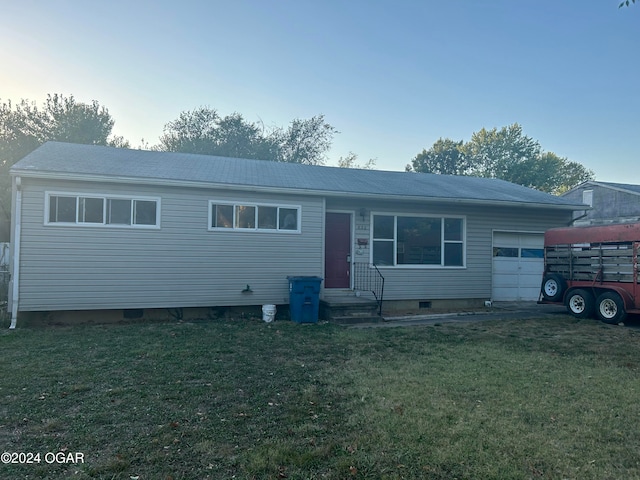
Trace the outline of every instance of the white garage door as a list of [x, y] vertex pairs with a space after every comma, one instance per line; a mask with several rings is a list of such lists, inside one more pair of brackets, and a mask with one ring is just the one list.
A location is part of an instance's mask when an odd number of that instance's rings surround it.
[[509, 301], [524, 300], [533, 301], [538, 300], [544, 265], [544, 234], [535, 234], [494, 232], [493, 249], [492, 299], [496, 301]]

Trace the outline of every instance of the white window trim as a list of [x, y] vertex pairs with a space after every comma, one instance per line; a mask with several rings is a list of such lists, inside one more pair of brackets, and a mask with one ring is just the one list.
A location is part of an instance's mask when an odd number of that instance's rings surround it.
[[[132, 195], [113, 194], [59, 191], [45, 191], [44, 222], [44, 226], [61, 226], [105, 228], [144, 229], [160, 229], [161, 211], [161, 197], [155, 197]], [[133, 211], [132, 213], [131, 224], [117, 224], [106, 223], [107, 199], [124, 200], [131, 200], [133, 209], [133, 201], [152, 201], [156, 203], [156, 221], [155, 225], [133, 224]], [[76, 222], [50, 222], [49, 216], [50, 210], [50, 200], [51, 196], [76, 197]], [[103, 223], [77, 222], [77, 210], [80, 197], [99, 199], [103, 199]]]
[[[386, 241], [393, 242], [393, 257], [394, 265], [375, 265], [380, 269], [467, 269], [466, 264], [467, 236], [466, 232], [467, 222], [466, 216], [459, 215], [414, 213], [398, 212], [390, 212], [372, 211], [370, 214], [370, 229], [371, 247], [369, 253], [369, 263], [374, 264], [374, 241]], [[435, 218], [440, 218], [441, 222], [441, 262], [439, 265], [429, 264], [397, 264], [397, 221], [398, 217], [412, 217]], [[374, 216], [394, 216], [394, 239], [374, 239]], [[444, 244], [451, 243], [462, 244], [462, 265], [444, 265]], [[449, 218], [458, 219], [462, 219], [462, 240], [444, 240], [444, 220]]]
[[[290, 234], [301, 234], [302, 205], [297, 205], [277, 203], [263, 203], [236, 201], [228, 200], [209, 200], [208, 205], [208, 212], [207, 227], [208, 231], [223, 232], [248, 232], [267, 233]], [[282, 229], [278, 228], [272, 229], [258, 228], [258, 207], [267, 207], [293, 209], [297, 210], [297, 230]], [[213, 205], [218, 205], [231, 206], [233, 210], [233, 217], [232, 221], [233, 227], [212, 227]], [[235, 227], [236, 221], [236, 206], [256, 207], [255, 216], [255, 228], [241, 228]], [[279, 209], [276, 220], [276, 225], [279, 225]]]

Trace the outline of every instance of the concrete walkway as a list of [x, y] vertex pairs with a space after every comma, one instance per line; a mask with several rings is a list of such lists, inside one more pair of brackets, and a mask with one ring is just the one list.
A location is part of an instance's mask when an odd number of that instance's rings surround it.
[[522, 319], [553, 315], [568, 315], [566, 307], [557, 305], [545, 305], [534, 302], [494, 302], [492, 307], [475, 312], [448, 313], [401, 316], [385, 316], [385, 322], [349, 325], [350, 328], [372, 328], [429, 325], [441, 323], [465, 323], [489, 320], [510, 319]]

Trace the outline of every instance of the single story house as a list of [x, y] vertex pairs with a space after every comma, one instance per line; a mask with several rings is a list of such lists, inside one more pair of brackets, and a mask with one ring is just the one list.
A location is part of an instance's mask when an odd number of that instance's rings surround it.
[[581, 226], [640, 222], [640, 185], [593, 181], [587, 181], [562, 194], [562, 197], [573, 202], [580, 202], [587, 205], [588, 209], [576, 211], [574, 225]]
[[554, 196], [497, 179], [342, 168], [48, 142], [15, 164], [11, 170], [13, 188], [10, 305], [13, 328], [20, 312], [114, 310], [286, 304], [289, 300], [288, 276], [317, 276], [323, 278], [320, 298], [368, 292], [360, 277], [384, 276], [384, 309], [428, 307], [436, 302], [482, 303], [489, 300], [537, 300], [541, 281], [543, 234], [548, 228], [568, 225], [575, 209], [585, 209], [581, 202]]

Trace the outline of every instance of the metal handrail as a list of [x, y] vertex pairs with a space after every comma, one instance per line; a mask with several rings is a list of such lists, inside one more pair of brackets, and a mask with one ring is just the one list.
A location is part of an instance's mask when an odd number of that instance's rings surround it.
[[378, 314], [382, 315], [382, 306], [383, 300], [385, 279], [375, 264], [371, 264], [360, 262], [354, 263], [354, 289], [364, 291], [371, 292], [376, 300], [378, 307]]

